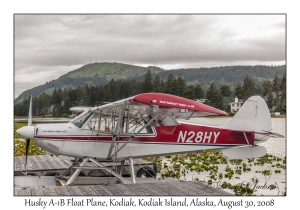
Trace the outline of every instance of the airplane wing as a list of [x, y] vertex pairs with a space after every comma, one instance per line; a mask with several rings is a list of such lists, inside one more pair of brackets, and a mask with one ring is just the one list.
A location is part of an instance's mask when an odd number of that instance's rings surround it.
[[77, 106], [79, 107], [71, 107], [69, 110], [72, 112], [79, 112], [80, 113], [92, 108], [94, 107]]
[[223, 111], [207, 105], [191, 100], [177, 96], [161, 93], [145, 93], [134, 96], [129, 100], [138, 103], [149, 105], [156, 106], [161, 110], [167, 110], [167, 114], [173, 113], [173, 116], [184, 117], [188, 116], [187, 114], [191, 113], [195, 113], [193, 115], [201, 116], [214, 115], [227, 115], [227, 113]]
[[108, 112], [121, 106], [122, 105], [130, 104], [129, 100], [131, 99], [129, 98], [125, 98], [127, 99], [123, 99], [115, 102], [108, 103], [104, 105], [97, 107], [93, 107], [91, 110], [92, 112], [97, 113], [104, 112]]
[[156, 114], [160, 115], [159, 119], [165, 119], [167, 125], [178, 124], [174, 118], [179, 118], [188, 119], [192, 116], [197, 116], [220, 115], [227, 115], [227, 113], [223, 111], [201, 103], [195, 101], [180, 97], [168, 94], [160, 93], [143, 93], [138, 95], [107, 104], [98, 107], [94, 107], [90, 110], [95, 113], [110, 114], [114, 114], [117, 116], [121, 109], [125, 107], [129, 110], [129, 114], [133, 115], [138, 109], [140, 116], [148, 116]]
[[[76, 106], [78, 107], [71, 107], [69, 110], [72, 112], [77, 112], [81, 113], [87, 110], [94, 108], [95, 107], [80, 106]], [[106, 105], [107, 104], [113, 104], [110, 102], [102, 102]]]

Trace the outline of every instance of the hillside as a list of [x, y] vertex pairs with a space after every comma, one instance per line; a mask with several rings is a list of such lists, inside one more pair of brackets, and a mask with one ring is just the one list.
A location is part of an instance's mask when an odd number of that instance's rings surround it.
[[129, 79], [138, 78], [142, 79], [146, 71], [150, 70], [153, 75], [165, 70], [154, 66], [144, 67], [125, 64], [119, 63], [110, 63], [104, 62], [102, 63], [97, 63], [89, 64], [85, 65], [78, 69], [71, 71], [55, 80], [53, 80], [44, 84], [25, 91], [21, 94], [14, 100], [14, 104], [20, 102], [23, 98], [27, 98], [31, 93], [33, 96], [37, 96], [44, 92], [51, 95], [56, 87], [61, 89], [68, 88], [74, 88], [80, 86], [87, 85], [85, 84], [94, 85], [105, 84], [112, 79], [116, 80], [121, 79]]
[[113, 78], [114, 80], [123, 79], [127, 79], [130, 77], [138, 76], [143, 76], [147, 70], [151, 70], [152, 73], [156, 74], [161, 71], [165, 71], [163, 69], [156, 67], [151, 66], [146, 68], [144, 67], [137, 66], [119, 63], [109, 63], [103, 62], [105, 63], [100, 63], [88, 64], [76, 70], [72, 71], [61, 77], [62, 78], [68, 77], [69, 78], [88, 78], [93, 79], [98, 77], [106, 80], [107, 81], [111, 80]]
[[206, 68], [196, 68], [178, 69], [160, 72], [158, 73], [162, 79], [166, 79], [171, 72], [175, 77], [182, 75], [187, 82], [192, 85], [199, 84], [205, 89], [207, 89], [213, 81], [215, 85], [218, 86], [226, 84], [232, 87], [230, 88], [236, 87], [240, 83], [242, 84], [244, 79], [247, 74], [253, 79], [256, 84], [261, 84], [263, 80], [268, 79], [273, 80], [277, 71], [279, 78], [283, 75], [286, 70], [286, 65], [280, 66], [267, 66], [260, 65], [256, 66], [226, 66]]
[[171, 72], [174, 76], [182, 75], [187, 83], [192, 85], [199, 84], [206, 90], [212, 81], [218, 86], [222, 84], [226, 84], [234, 88], [238, 83], [242, 83], [246, 74], [250, 75], [256, 83], [260, 83], [265, 79], [273, 79], [277, 71], [278, 76], [282, 76], [286, 70], [286, 66], [231, 66], [207, 68], [197, 68], [177, 69], [165, 71], [165, 70], [155, 66], [143, 67], [119, 63], [110, 63], [104, 62], [102, 63], [94, 63], [85, 65], [78, 69], [71, 71], [55, 80], [53, 80], [44, 84], [25, 91], [15, 99], [15, 104], [19, 102], [24, 98], [26, 98], [31, 94], [37, 96], [44, 92], [51, 95], [55, 88], [73, 88], [87, 84], [94, 85], [105, 84], [112, 79], [116, 80], [123, 79], [134, 79], [138, 81], [142, 81], [146, 72], [150, 69], [153, 79], [157, 73], [165, 81]]

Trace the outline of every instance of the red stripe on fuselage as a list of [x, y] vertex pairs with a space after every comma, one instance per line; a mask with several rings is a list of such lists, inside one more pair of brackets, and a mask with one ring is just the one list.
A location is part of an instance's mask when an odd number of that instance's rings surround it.
[[[182, 124], [177, 126], [161, 126], [155, 127], [157, 135], [139, 135], [134, 138], [131, 142], [142, 143], [152, 143], [193, 144], [216, 144], [237, 145], [248, 144], [244, 135], [245, 134], [250, 145], [253, 145], [254, 141], [254, 131], [234, 131], [230, 130], [204, 126], [198, 125], [186, 124]], [[78, 135], [58, 136], [45, 136], [41, 135], [34, 137], [37, 139], [44, 139], [72, 141], [97, 141], [101, 142], [107, 141], [111, 141], [113, 137], [112, 135], [103, 135], [94, 133], [96, 135], [86, 135], [82, 136]], [[122, 142], [128, 141], [129, 136], [121, 136], [117, 138], [117, 141]]]

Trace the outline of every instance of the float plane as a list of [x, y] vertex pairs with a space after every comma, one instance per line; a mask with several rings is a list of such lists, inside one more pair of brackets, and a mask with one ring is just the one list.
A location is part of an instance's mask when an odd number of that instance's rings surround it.
[[[35, 140], [37, 145], [44, 150], [54, 155], [63, 155], [78, 158], [83, 160], [80, 166], [64, 185], [69, 185], [79, 173], [81, 169], [87, 161], [92, 161], [101, 168], [104, 168], [100, 161], [122, 161], [121, 169], [125, 160], [129, 160], [131, 174], [133, 174], [133, 163], [132, 159], [192, 152], [207, 150], [220, 149], [225, 156], [235, 159], [254, 158], [263, 156], [267, 153], [265, 147], [256, 145], [273, 137], [283, 137], [279, 134], [272, 133], [270, 112], [264, 99], [259, 96], [253, 96], [248, 99], [229, 122], [220, 126], [211, 126], [182, 122], [177, 120], [213, 115], [227, 115], [226, 112], [192, 100], [164, 93], [143, 93], [121, 100], [96, 107], [74, 107], [69, 110], [83, 113], [65, 124], [42, 124], [32, 125], [32, 97], [30, 103], [28, 125], [17, 130], [17, 133], [26, 138], [26, 163], [30, 140]], [[124, 183], [128, 183], [122, 176], [111, 170], [110, 172]], [[135, 179], [132, 175], [132, 183], [135, 183]]]

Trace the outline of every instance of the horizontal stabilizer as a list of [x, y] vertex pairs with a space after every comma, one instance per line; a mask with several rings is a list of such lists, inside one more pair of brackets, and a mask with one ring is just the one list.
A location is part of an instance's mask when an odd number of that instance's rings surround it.
[[262, 146], [245, 146], [247, 147], [242, 147], [230, 148], [222, 150], [223, 155], [231, 159], [239, 159], [256, 158], [261, 157], [265, 155], [266, 153], [266, 148]]
[[277, 138], [284, 138], [284, 136], [280, 134], [276, 133], [271, 133], [270, 131], [269, 135], [270, 137]]
[[280, 134], [266, 131], [261, 131], [263, 132], [256, 132], [257, 134], [266, 135], [270, 137], [277, 138], [284, 138], [284, 136]]

